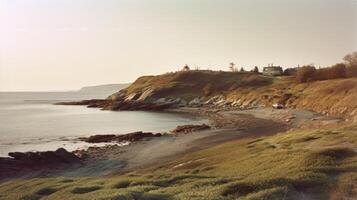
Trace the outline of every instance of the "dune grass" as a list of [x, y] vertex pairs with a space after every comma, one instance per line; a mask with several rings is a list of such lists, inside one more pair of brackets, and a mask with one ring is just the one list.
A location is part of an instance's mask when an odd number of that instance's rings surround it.
[[331, 130], [318, 130], [291, 132], [273, 136], [229, 142], [209, 149], [189, 154], [169, 163], [161, 163], [146, 169], [133, 172], [124, 175], [107, 178], [43, 178], [11, 181], [0, 185], [0, 199], [111, 199], [115, 200], [136, 199], [148, 200], [153, 199], [237, 199], [241, 200], [276, 199], [300, 199], [304, 198], [321, 199], [348, 197], [352, 199], [357, 196], [356, 192], [357, 182], [357, 125]]

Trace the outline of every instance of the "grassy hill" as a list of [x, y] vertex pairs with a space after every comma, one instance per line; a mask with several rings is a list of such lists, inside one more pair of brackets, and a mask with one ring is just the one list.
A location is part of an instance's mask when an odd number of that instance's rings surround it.
[[254, 87], [271, 84], [272, 78], [253, 73], [229, 72], [225, 72], [198, 70], [193, 70], [191, 71], [183, 71], [155, 76], [144, 76], [139, 78], [127, 88], [118, 93], [112, 95], [111, 99], [117, 99], [121, 97], [136, 97], [132, 100], [142, 100], [149, 101], [161, 98], [181, 98], [187, 100], [191, 100], [198, 97], [207, 97], [226, 93], [237, 88], [249, 86]]
[[219, 105], [245, 108], [259, 106], [271, 106], [275, 103], [280, 103], [293, 108], [299, 108], [311, 110], [322, 113], [346, 118], [357, 122], [357, 88], [357, 78], [350, 78], [319, 81], [304, 83], [296, 83], [294, 77], [270, 77], [248, 72], [231, 72], [213, 71], [194, 70], [190, 71], [183, 71], [155, 76], [145, 76], [138, 78], [135, 82], [125, 89], [112, 95], [108, 99], [111, 101], [123, 101], [154, 103], [175, 103], [183, 105], [187, 105], [191, 101], [197, 99], [196, 103], [202, 105], [207, 103], [217, 105], [220, 100]]
[[352, 199], [357, 196], [357, 158], [356, 154], [357, 136], [357, 125], [349, 125], [344, 127], [319, 130], [296, 131], [278, 135], [230, 142], [211, 148], [186, 155], [172, 162], [159, 164], [146, 169], [136, 171], [125, 175], [99, 178], [86, 177], [82, 178], [43, 178], [14, 181], [0, 185], [0, 199], [118, 199], [223, 199], [255, 200], [262, 199], [347, 199]]
[[282, 77], [274, 80], [274, 81], [271, 85], [259, 87], [253, 90], [250, 88], [240, 88], [229, 93], [227, 97], [232, 102], [239, 99], [242, 104], [249, 104], [253, 103], [265, 106], [270, 106], [274, 103], [280, 103], [285, 105], [288, 107], [311, 110], [317, 112], [331, 115], [345, 118], [357, 122], [357, 101], [354, 100], [357, 99], [357, 78], [339, 79], [319, 81], [297, 84], [292, 77]]

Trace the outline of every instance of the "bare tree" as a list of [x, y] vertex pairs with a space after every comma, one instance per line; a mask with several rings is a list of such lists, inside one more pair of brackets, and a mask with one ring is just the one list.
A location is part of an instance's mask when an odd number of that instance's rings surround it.
[[357, 51], [353, 52], [349, 54], [348, 54], [342, 59], [350, 66], [357, 66]]
[[256, 66], [255, 65], [253, 72], [255, 73], [259, 73], [259, 68]]
[[185, 71], [189, 71], [190, 69], [188, 65], [186, 64], [183, 68], [182, 70]]
[[357, 51], [355, 51], [350, 54], [346, 55], [343, 59], [345, 61], [347, 68], [347, 76], [350, 77], [357, 77]]

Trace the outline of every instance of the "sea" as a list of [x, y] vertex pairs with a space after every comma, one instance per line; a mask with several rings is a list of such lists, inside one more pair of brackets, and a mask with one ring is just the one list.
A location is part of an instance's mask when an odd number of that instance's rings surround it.
[[[70, 151], [87, 148], [92, 145], [78, 140], [79, 137], [101, 134], [124, 134], [137, 131], [160, 132], [167, 132], [179, 125], [192, 124], [202, 124], [207, 120], [196, 116], [182, 114], [159, 112], [129, 111], [105, 111], [95, 108], [88, 108], [84, 106], [73, 106], [53, 105], [58, 102], [69, 101], [74, 101], [97, 98], [104, 98], [107, 96], [102, 94], [73, 92], [0, 92], [0, 157], [6, 157], [9, 152], [44, 151], [51, 150], [55, 150], [62, 147]], [[94, 146], [108, 145], [107, 144], [95, 144]]]

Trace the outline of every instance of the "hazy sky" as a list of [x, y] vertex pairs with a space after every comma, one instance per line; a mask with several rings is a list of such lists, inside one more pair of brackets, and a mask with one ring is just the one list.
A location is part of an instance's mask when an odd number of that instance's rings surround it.
[[227, 70], [229, 61], [249, 69], [255, 65], [262, 66], [272, 63], [284, 66], [294, 66], [312, 63], [323, 66], [330, 65], [340, 61], [345, 54], [357, 50], [357, 0], [139, 0], [0, 0], [0, 91], [19, 90], [52, 90], [75, 89], [89, 85], [130, 82], [142, 75], [157, 74], [176, 70], [186, 64], [203, 68]]

